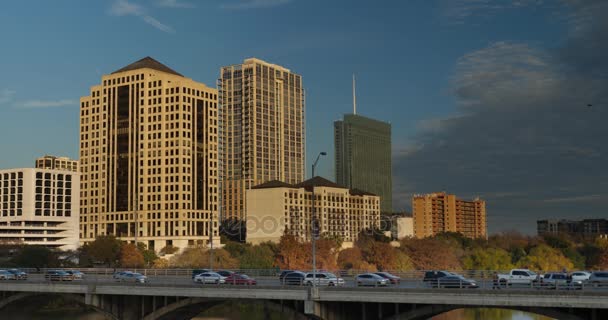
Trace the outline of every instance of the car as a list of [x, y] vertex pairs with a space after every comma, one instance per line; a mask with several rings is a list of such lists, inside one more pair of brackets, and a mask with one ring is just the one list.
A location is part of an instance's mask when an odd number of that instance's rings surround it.
[[75, 280], [83, 280], [84, 275], [85, 274], [77, 270], [67, 270], [66, 272], [71, 275], [72, 275], [74, 281]]
[[209, 272], [212, 270], [208, 269], [193, 269], [192, 272], [192, 279], [194, 279], [196, 275], [207, 272]]
[[386, 286], [390, 284], [390, 280], [374, 273], [363, 273], [365, 274], [360, 274], [355, 277], [355, 285], [358, 286], [375, 286], [373, 287], [382, 286]]
[[569, 276], [565, 273], [547, 273], [542, 276], [544, 277], [539, 278], [539, 287], [544, 288], [555, 289], [560, 288], [566, 288], [570, 286], [570, 282]]
[[540, 280], [541, 277], [534, 272], [528, 269], [513, 269], [507, 274], [497, 274], [497, 281], [500, 286], [521, 285], [530, 285], [535, 283]]
[[218, 273], [209, 271], [210, 272], [206, 272], [196, 275], [193, 280], [195, 283], [206, 284], [221, 284], [225, 283], [225, 277], [224, 277], [219, 274]]
[[423, 282], [431, 286], [432, 287], [436, 287], [438, 277], [439, 278], [454, 275], [450, 272], [446, 271], [441, 271], [433, 270], [431, 271], [426, 271], [423, 280]]
[[432, 286], [435, 288], [471, 288], [471, 289], [479, 287], [475, 280], [465, 278], [461, 275], [455, 274], [442, 277], [436, 279], [436, 283]]
[[224, 279], [224, 280], [226, 284], [235, 285], [256, 285], [257, 281], [249, 276], [244, 274], [240, 274], [232, 273]]
[[388, 279], [391, 284], [399, 284], [401, 279], [399, 276], [394, 275], [387, 272], [374, 272], [374, 274], [378, 275], [386, 279]]
[[131, 272], [129, 271], [118, 271], [113, 273], [113, 279], [120, 279], [124, 273]]
[[581, 283], [588, 280], [591, 275], [591, 272], [585, 271], [576, 271], [570, 273], [570, 277], [572, 280], [572, 282], [578, 282], [580, 281]]
[[280, 273], [279, 278], [279, 279], [282, 283], [283, 281], [283, 280], [285, 276], [294, 272], [299, 272], [301, 271], [293, 270], [284, 270]]
[[16, 276], [16, 280], [27, 280], [28, 276], [29, 275], [25, 272], [21, 270], [17, 269], [7, 269], [9, 270], [6, 270]]
[[341, 278], [338, 277], [332, 273], [328, 272], [319, 272], [315, 273], [307, 273], [304, 282], [304, 284], [311, 286], [314, 284], [321, 286], [341, 286], [345, 284], [345, 281]]
[[220, 270], [218, 271], [214, 271], [224, 277], [227, 277], [236, 273], [234, 271], [224, 270]]
[[145, 283], [149, 282], [148, 277], [140, 273], [128, 271], [124, 271], [119, 274], [117, 280], [121, 282], [130, 282], [141, 283]]
[[282, 277], [281, 282], [282, 285], [303, 285], [306, 277], [306, 273], [299, 271], [293, 271], [291, 272], [286, 274]]
[[587, 283], [591, 284], [594, 287], [608, 287], [608, 271], [597, 271], [599, 272], [594, 272], [592, 273], [587, 281]]
[[12, 273], [6, 270], [0, 270], [0, 280], [15, 280], [17, 279], [15, 275]]
[[45, 279], [51, 281], [71, 281], [73, 280], [73, 276], [66, 272], [67, 271], [59, 270], [48, 270], [45, 274]]

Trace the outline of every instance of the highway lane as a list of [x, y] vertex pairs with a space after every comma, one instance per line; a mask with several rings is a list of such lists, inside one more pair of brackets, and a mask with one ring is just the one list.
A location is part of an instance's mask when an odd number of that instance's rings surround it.
[[[68, 285], [69, 283], [78, 284], [111, 283], [129, 285], [155, 285], [168, 286], [191, 287], [209, 287], [218, 286], [217, 284], [206, 284], [194, 283], [191, 276], [151, 275], [147, 275], [149, 282], [145, 284], [129, 283], [121, 282], [115, 279], [109, 274], [86, 274], [82, 280], [68, 281], [61, 282]], [[412, 279], [402, 279], [401, 283], [397, 285], [390, 285], [389, 288], [410, 289], [448, 290], [450, 290], [445, 288], [430, 288], [430, 286], [420, 280]], [[261, 287], [284, 287], [277, 277], [256, 277], [257, 285]], [[549, 287], [533, 287], [529, 285], [520, 285], [507, 288], [501, 288], [501, 290], [555, 290], [555, 288]], [[51, 282], [44, 278], [43, 274], [29, 274], [28, 282]], [[493, 282], [488, 279], [483, 280], [478, 280], [477, 283], [481, 289], [493, 289]], [[596, 290], [608, 292], [608, 286], [597, 288], [590, 286], [584, 286], [581, 290]], [[345, 277], [345, 287], [355, 287], [354, 277]], [[561, 287], [560, 290], [572, 290], [575, 288]], [[375, 290], [375, 287], [360, 287], [363, 289]], [[218, 284], [221, 286], [231, 286], [231, 284]], [[17, 280], [6, 280], [14, 283]], [[298, 287], [296, 286], [285, 286], [288, 287]]]

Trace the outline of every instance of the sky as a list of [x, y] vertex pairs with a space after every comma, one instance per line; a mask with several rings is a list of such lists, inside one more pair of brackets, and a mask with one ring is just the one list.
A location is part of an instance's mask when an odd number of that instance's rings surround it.
[[3, 2], [0, 17], [0, 168], [33, 167], [35, 158], [45, 154], [78, 158], [78, 100], [105, 75], [149, 55], [186, 76], [214, 87], [221, 66], [239, 63], [253, 56], [301, 73], [306, 91], [307, 171], [319, 151], [328, 152], [316, 168], [321, 176], [334, 179], [333, 121], [352, 111], [351, 75], [357, 76], [357, 113], [392, 123], [394, 209], [410, 211], [412, 194], [446, 191], [464, 198], [479, 197], [487, 201], [489, 233], [515, 230], [533, 235], [538, 218], [608, 218], [608, 171], [607, 162], [608, 78], [608, 1], [595, 0], [135, 0], [24, 0]]

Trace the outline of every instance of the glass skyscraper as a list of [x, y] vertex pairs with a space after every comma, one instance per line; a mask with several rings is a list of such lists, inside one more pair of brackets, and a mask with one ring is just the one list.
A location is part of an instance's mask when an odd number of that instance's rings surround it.
[[392, 212], [392, 173], [391, 150], [391, 124], [354, 114], [346, 114], [343, 119], [334, 122], [336, 183], [352, 189], [358, 189], [379, 195], [381, 203], [380, 207], [382, 212]]

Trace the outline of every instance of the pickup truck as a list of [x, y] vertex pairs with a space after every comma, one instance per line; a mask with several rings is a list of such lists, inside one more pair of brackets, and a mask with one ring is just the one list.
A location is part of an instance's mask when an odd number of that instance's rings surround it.
[[505, 285], [522, 284], [529, 285], [538, 281], [538, 275], [532, 271], [525, 269], [513, 269], [507, 274], [496, 274], [495, 280], [498, 285]]

